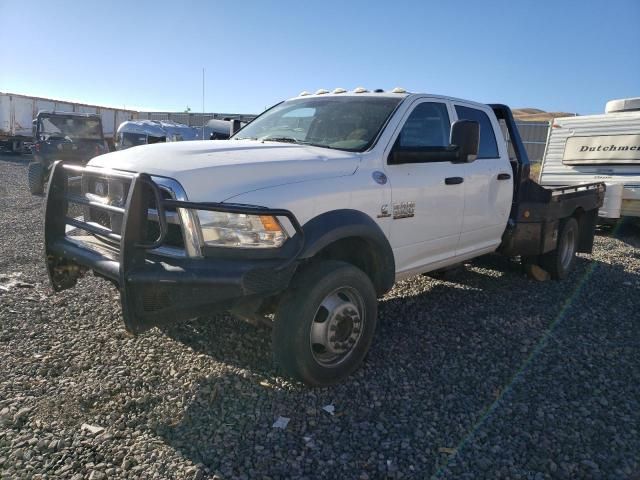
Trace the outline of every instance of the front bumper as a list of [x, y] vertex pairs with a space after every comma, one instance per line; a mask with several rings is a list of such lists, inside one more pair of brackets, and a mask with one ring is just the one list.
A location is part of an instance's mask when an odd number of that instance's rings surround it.
[[[160, 324], [209, 313], [214, 309], [227, 309], [237, 302], [267, 297], [285, 290], [296, 268], [296, 261], [304, 243], [303, 231], [290, 211], [248, 206], [211, 203], [195, 203], [181, 200], [163, 199], [158, 185], [147, 174], [131, 174], [87, 167], [66, 165], [56, 162], [50, 176], [45, 215], [45, 254], [50, 282], [55, 292], [73, 287], [83, 272], [90, 270], [116, 284], [120, 292], [124, 323], [129, 332], [138, 333]], [[297, 233], [287, 241], [275, 258], [244, 258], [240, 256], [216, 259], [207, 257], [197, 258], [164, 256], [157, 253], [167, 233], [166, 208], [228, 211], [233, 213], [264, 214], [287, 218]], [[130, 182], [124, 208], [95, 202], [80, 192], [72, 192], [68, 180], [89, 175], [107, 179], [125, 178]], [[97, 224], [69, 216], [69, 204], [105, 211], [112, 215], [122, 215], [121, 230], [117, 233]], [[147, 228], [150, 204], [154, 204], [160, 233], [157, 239], [149, 242]], [[67, 225], [88, 233], [84, 238], [67, 236]], [[109, 242], [101, 242], [98, 238], [107, 238]]]

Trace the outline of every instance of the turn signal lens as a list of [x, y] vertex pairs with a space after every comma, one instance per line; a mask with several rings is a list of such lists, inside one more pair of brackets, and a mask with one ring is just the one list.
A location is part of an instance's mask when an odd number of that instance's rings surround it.
[[264, 228], [264, 230], [272, 232], [279, 232], [282, 230], [279, 224], [276, 219], [272, 216], [261, 215], [259, 218]]

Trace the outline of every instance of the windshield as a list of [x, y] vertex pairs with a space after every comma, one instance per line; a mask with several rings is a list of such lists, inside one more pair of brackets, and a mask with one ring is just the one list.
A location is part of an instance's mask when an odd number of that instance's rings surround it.
[[99, 119], [75, 117], [53, 116], [51, 117], [40, 117], [40, 134], [44, 140], [53, 138], [88, 139], [102, 140], [103, 136], [101, 123]]
[[303, 144], [350, 151], [364, 151], [372, 144], [381, 129], [402, 98], [378, 97], [365, 96], [361, 97], [345, 96], [302, 99], [286, 101], [266, 112], [237, 133], [233, 138], [237, 140], [247, 139], [263, 141], [276, 141]]

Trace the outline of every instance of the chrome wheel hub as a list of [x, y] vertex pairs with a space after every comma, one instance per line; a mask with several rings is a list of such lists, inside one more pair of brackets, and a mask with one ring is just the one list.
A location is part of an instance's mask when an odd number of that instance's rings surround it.
[[362, 335], [364, 307], [363, 299], [357, 291], [348, 287], [342, 287], [327, 295], [321, 303], [317, 310], [312, 323], [310, 333], [310, 345], [313, 356], [318, 363], [328, 366], [335, 366], [346, 359], [358, 343]]

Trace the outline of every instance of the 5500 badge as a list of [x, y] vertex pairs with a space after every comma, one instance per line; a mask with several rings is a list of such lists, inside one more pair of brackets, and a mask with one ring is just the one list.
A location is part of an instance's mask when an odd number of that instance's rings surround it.
[[[393, 214], [393, 219], [409, 218], [415, 216], [415, 202], [411, 201], [396, 203], [392, 204]], [[381, 206], [381, 212], [378, 216], [378, 218], [383, 218], [390, 217], [392, 213], [389, 213], [389, 206], [390, 205], [386, 204]]]
[[406, 202], [393, 203], [393, 219], [397, 219], [413, 217], [415, 212], [415, 202], [411, 201]]

